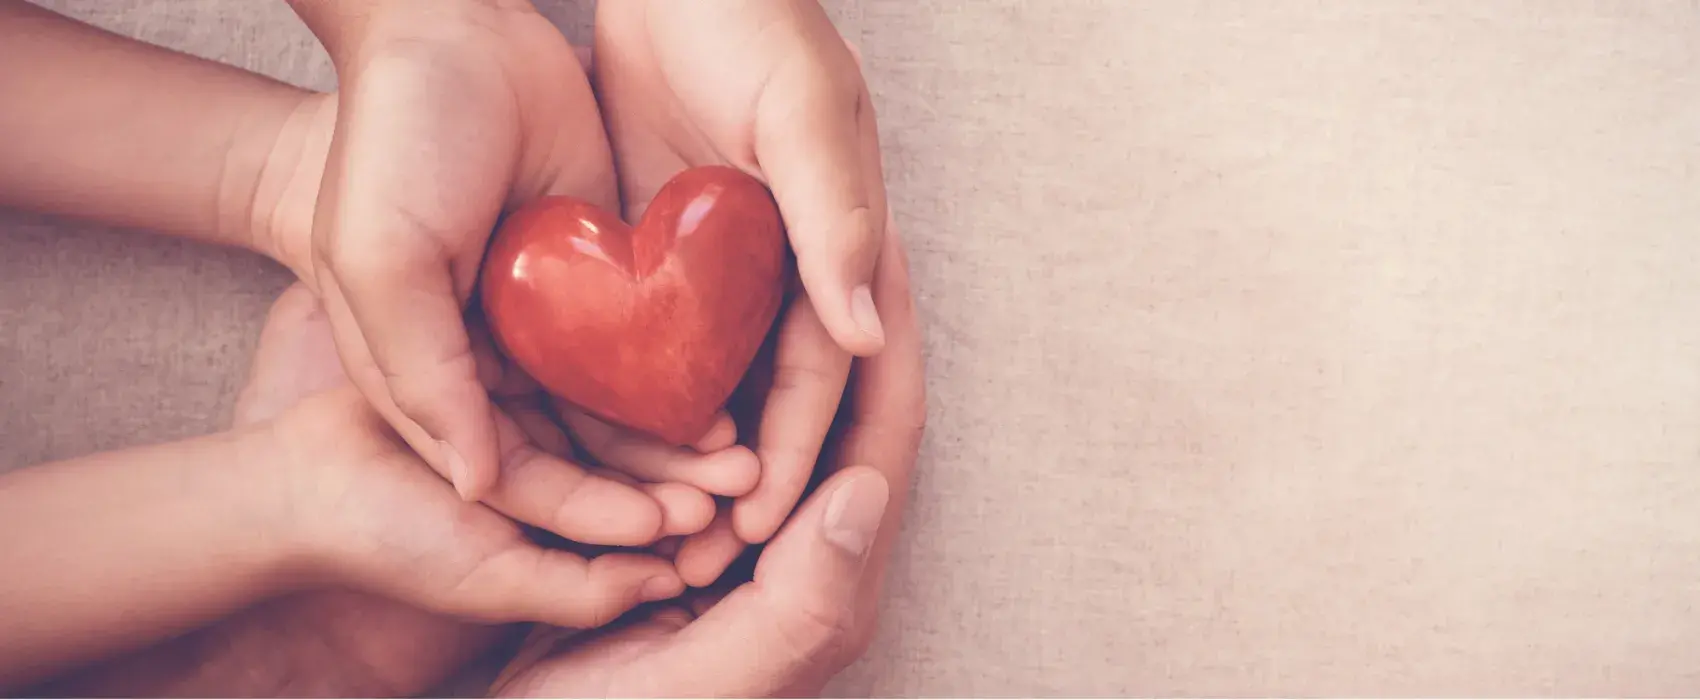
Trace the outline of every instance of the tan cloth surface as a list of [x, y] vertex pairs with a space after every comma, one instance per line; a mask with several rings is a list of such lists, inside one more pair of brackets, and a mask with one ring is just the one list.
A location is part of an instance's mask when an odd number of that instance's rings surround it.
[[[880, 110], [895, 216], [907, 233], [929, 350], [930, 431], [877, 647], [833, 687], [842, 694], [1700, 694], [1700, 177], [1700, 8], [1691, 2], [1220, 2], [867, 0], [833, 5], [842, 30], [862, 47]], [[0, 236], [0, 467], [214, 430], [225, 421], [267, 302], [287, 281], [277, 268], [239, 254], [9, 217]], [[125, 32], [320, 88], [331, 84], [326, 61], [280, 2], [255, 0], [56, 0], [48, 4]], [[586, 16], [563, 3], [550, 12], [581, 39]]]

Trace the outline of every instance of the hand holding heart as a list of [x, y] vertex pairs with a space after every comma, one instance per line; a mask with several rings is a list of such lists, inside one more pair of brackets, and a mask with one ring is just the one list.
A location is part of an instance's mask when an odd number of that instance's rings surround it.
[[603, 420], [650, 434], [672, 445], [690, 445], [706, 434], [748, 367], [780, 308], [785, 268], [782, 221], [765, 188], [752, 178], [728, 167], [692, 168], [672, 179], [634, 230], [615, 215], [572, 197], [545, 198], [524, 206], [506, 221], [494, 239], [484, 267], [482, 297], [494, 333], [507, 355], [551, 392]]
[[[671, 482], [738, 500], [677, 550], [676, 564], [685, 582], [701, 586], [715, 579], [746, 545], [773, 537], [799, 500], [815, 469], [857, 356], [870, 357], [854, 393], [875, 421], [854, 428], [834, 453], [879, 471], [900, 504], [923, 418], [918, 337], [887, 214], [873, 114], [856, 59], [814, 1], [679, 3], [659, 12], [646, 0], [599, 4], [593, 95], [579, 62], [555, 28], [520, 0], [343, 1], [291, 0], [338, 65], [340, 93], [302, 105], [295, 149], [279, 150], [275, 175], [256, 194], [254, 218], [267, 222], [276, 255], [299, 274], [327, 308], [341, 360], [358, 390], [421, 458], [462, 493], [512, 518], [559, 532], [559, 512], [537, 493], [588, 478], [649, 485]], [[640, 222], [627, 251], [591, 235], [568, 236], [564, 245], [608, 257], [623, 275], [603, 292], [632, 302], [670, 289], [676, 303], [715, 302], [695, 308], [700, 330], [746, 324], [718, 356], [686, 362], [671, 380], [687, 384], [685, 407], [647, 423], [633, 406], [654, 406], [641, 383], [595, 392], [609, 349], [568, 352], [525, 341], [527, 323], [503, 325], [502, 316], [552, 320], [547, 297], [483, 292], [500, 341], [517, 367], [490, 362], [483, 332], [466, 322], [492, 229], [550, 195], [572, 195], [589, 209], [541, 208], [529, 216], [591, 221], [602, 231], [617, 231], [611, 212], [639, 223], [652, 208], [674, 222], [672, 246], [645, 249]], [[738, 265], [748, 280], [706, 280], [719, 297], [703, 296], [704, 266], [678, 237], [688, 219], [719, 216], [686, 204], [673, 211], [663, 186], [695, 166], [724, 166], [764, 185], [795, 259], [794, 274], [760, 251]], [[541, 405], [500, 409], [489, 399], [488, 385], [526, 385], [534, 376], [546, 386], [573, 396], [562, 417], [579, 446], [613, 469], [590, 470], [563, 458], [567, 447]], [[754, 393], [758, 414], [738, 427], [761, 460], [731, 445], [735, 432], [717, 410], [761, 333], [776, 313], [777, 325], [755, 374], [772, 377]], [[685, 327], [649, 336], [639, 364], [621, 370], [662, 385], [657, 357], [665, 343], [698, 344]], [[779, 309], [725, 291], [774, 279], [796, 291], [795, 302]], [[498, 443], [498, 424], [523, 427], [538, 458], [519, 470]], [[532, 243], [491, 249], [491, 268], [516, 280]], [[873, 566], [849, 594], [864, 608], [884, 566]], [[887, 515], [873, 557], [885, 555], [896, 519]], [[656, 329], [656, 320], [626, 315], [633, 327]]]
[[[762, 480], [702, 533], [687, 538], [677, 557], [681, 575], [694, 586], [714, 580], [748, 544], [767, 541], [795, 508], [811, 477], [850, 376], [853, 356], [869, 357], [892, 341], [880, 314], [891, 301], [873, 293], [872, 281], [885, 260], [888, 213], [873, 106], [855, 53], [841, 38], [820, 5], [812, 0], [761, 0], [733, 3], [639, 1], [598, 3], [592, 75], [611, 141], [627, 221], [639, 221], [677, 172], [696, 166], [728, 166], [762, 179], [771, 189], [795, 255], [800, 294], [781, 314], [770, 352], [756, 369], [771, 378], [749, 394], [756, 411], [739, 425], [761, 461]], [[569, 422], [591, 420], [569, 415]]]
[[573, 52], [553, 26], [522, 0], [362, 0], [292, 0], [292, 5], [325, 44], [338, 68], [340, 91], [301, 110], [307, 148], [283, 156], [256, 195], [255, 218], [270, 223], [273, 250], [309, 284], [331, 313], [340, 355], [355, 384], [418, 453], [471, 500], [487, 497], [500, 475], [493, 408], [479, 386], [472, 341], [462, 320], [490, 234], [502, 214], [541, 196], [567, 193], [613, 212], [623, 191], [625, 220], [636, 221], [663, 183], [692, 165], [730, 165], [768, 184], [785, 219], [806, 301], [788, 313], [777, 361], [788, 377], [805, 371], [826, 379], [820, 386], [773, 396], [788, 418], [760, 427], [758, 447], [776, 476], [737, 506], [735, 529], [747, 542], [765, 541], [796, 501], [848, 371], [850, 353], [869, 356], [885, 342], [869, 285], [887, 218], [872, 112], [856, 61], [817, 4], [808, 0], [763, 0], [738, 4], [684, 3], [651, 13], [649, 2], [604, 3], [598, 9], [596, 78], [602, 111]]

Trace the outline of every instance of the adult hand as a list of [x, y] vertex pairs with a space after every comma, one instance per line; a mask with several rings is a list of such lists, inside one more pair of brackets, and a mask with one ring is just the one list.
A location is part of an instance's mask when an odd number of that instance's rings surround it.
[[866, 649], [873, 636], [880, 589], [906, 500], [925, 415], [920, 337], [910, 297], [903, 253], [894, 234], [889, 232], [873, 287], [890, 329], [885, 351], [860, 365], [848, 404], [849, 417], [831, 465], [856, 465], [838, 469], [796, 513], [760, 555], [753, 578], [717, 601], [711, 596], [696, 600], [691, 607], [661, 606], [641, 621], [570, 640], [566, 648], [510, 670], [495, 690], [500, 695], [549, 697], [638, 696], [751, 697], [772, 695], [799, 696], [817, 693], [830, 677]]
[[[291, 5], [327, 47], [338, 70], [339, 93], [304, 106], [258, 189], [255, 214], [272, 233], [272, 248], [323, 300], [332, 320], [338, 352], [358, 389], [421, 457], [471, 501], [490, 496], [501, 472], [497, 413], [486, 395], [463, 316], [489, 235], [503, 211], [540, 195], [570, 194], [610, 208], [618, 201], [609, 150], [589, 84], [576, 55], [557, 29], [523, 0], [291, 0]], [[538, 513], [518, 512], [500, 496], [488, 502], [518, 519], [534, 522]]]
[[[853, 355], [872, 356], [889, 343], [878, 309], [892, 313], [869, 287], [879, 265], [888, 221], [873, 108], [855, 55], [814, 0], [759, 0], [709, 3], [635, 0], [598, 4], [593, 75], [612, 142], [627, 220], [636, 221], [665, 182], [686, 167], [715, 164], [736, 167], [764, 181], [773, 191], [794, 248], [803, 292], [782, 317], [773, 362], [773, 385], [752, 433], [761, 465], [760, 481], [705, 533], [685, 543], [678, 560], [690, 584], [703, 585], [715, 578], [746, 543], [765, 542], [779, 527], [803, 493], [846, 384]], [[607, 432], [593, 420], [568, 412], [568, 422], [579, 432]]]

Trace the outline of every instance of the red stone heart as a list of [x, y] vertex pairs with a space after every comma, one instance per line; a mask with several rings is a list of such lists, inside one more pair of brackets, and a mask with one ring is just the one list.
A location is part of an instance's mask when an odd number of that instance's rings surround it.
[[657, 193], [637, 226], [629, 228], [618, 216], [571, 197], [546, 197], [527, 204], [511, 215], [497, 231], [482, 270], [482, 299], [490, 326], [503, 351], [547, 390], [602, 420], [646, 433], [673, 444], [688, 444], [703, 436], [753, 360], [781, 306], [785, 269], [785, 241], [781, 216], [766, 186], [740, 171], [725, 167], [697, 167], [678, 174]]

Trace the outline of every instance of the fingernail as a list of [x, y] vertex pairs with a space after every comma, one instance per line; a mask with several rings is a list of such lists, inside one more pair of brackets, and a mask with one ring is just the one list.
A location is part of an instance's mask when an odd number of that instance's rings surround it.
[[862, 557], [871, 545], [879, 528], [888, 499], [888, 491], [883, 479], [875, 477], [858, 477], [840, 486], [830, 497], [825, 513], [823, 535], [830, 542], [853, 556]]
[[883, 329], [868, 285], [864, 284], [856, 287], [851, 293], [850, 310], [852, 318], [860, 330], [877, 340], [883, 341]]
[[649, 602], [664, 600], [675, 596], [682, 592], [683, 584], [676, 576], [661, 575], [653, 577], [645, 581], [640, 588], [639, 595], [644, 601]]
[[463, 500], [469, 500], [468, 468], [466, 463], [457, 450], [446, 441], [439, 441], [440, 453], [450, 480]]

